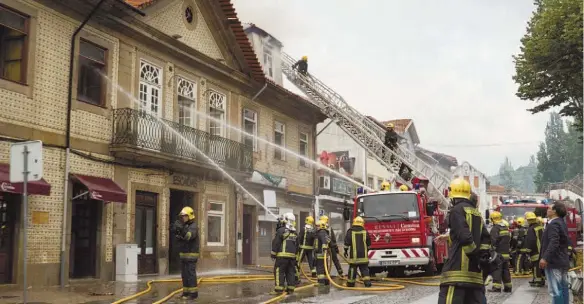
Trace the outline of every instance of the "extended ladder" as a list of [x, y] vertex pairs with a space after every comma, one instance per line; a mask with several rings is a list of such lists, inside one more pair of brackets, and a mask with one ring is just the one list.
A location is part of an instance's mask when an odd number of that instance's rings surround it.
[[[414, 176], [423, 176], [428, 178], [430, 186], [427, 190], [434, 196], [441, 198], [447, 203], [442, 191], [449, 186], [450, 179], [436, 171], [433, 167], [420, 159], [411, 151], [400, 146], [395, 152], [385, 146], [384, 141], [386, 130], [350, 106], [341, 96], [311, 74], [304, 75], [293, 70], [292, 66], [296, 61], [286, 53], [282, 53], [281, 69], [284, 75], [305, 94], [309, 97], [311, 101], [321, 109], [324, 114], [336, 123], [350, 136], [365, 149], [368, 153], [389, 170], [394, 173], [400, 182], [412, 187], [411, 180]], [[402, 165], [406, 165], [411, 171], [412, 175], [401, 174]]]

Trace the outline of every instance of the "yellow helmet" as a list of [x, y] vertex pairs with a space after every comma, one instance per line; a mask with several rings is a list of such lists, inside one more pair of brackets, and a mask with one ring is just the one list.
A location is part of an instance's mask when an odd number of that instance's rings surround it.
[[386, 127], [389, 128], [394, 128], [394, 124], [390, 122], [388, 122], [387, 124], [386, 122]]
[[450, 198], [459, 198], [470, 199], [471, 195], [471, 186], [469, 182], [464, 179], [460, 178], [457, 178], [451, 181], [448, 191], [449, 197]]
[[327, 229], [327, 223], [324, 222], [320, 220], [316, 222], [316, 226], [320, 229]]
[[305, 224], [312, 225], [314, 224], [314, 218], [311, 216], [307, 216], [305, 220]]
[[516, 219], [518, 225], [523, 226], [525, 225], [525, 218], [523, 217], [519, 217], [518, 219], [517, 217], [517, 221]]
[[188, 219], [191, 220], [195, 219], [195, 217], [194, 210], [190, 207], [186, 206], [188, 207], [183, 207], [179, 214], [179, 216], [188, 216]]
[[380, 190], [383, 191], [390, 191], [391, 187], [391, 184], [387, 181], [383, 181], [381, 184]]
[[358, 216], [359, 217], [354, 218], [352, 225], [355, 226], [362, 226], [360, 227], [364, 226], [365, 221], [364, 220], [362, 217]]
[[538, 219], [537, 218], [537, 217], [534, 212], [526, 212], [525, 214], [525, 218], [528, 222], [532, 222]]
[[305, 61], [307, 61], [308, 57], [306, 56], [302, 56], [302, 60]]
[[329, 217], [325, 215], [322, 216], [318, 219], [322, 222], [326, 224], [328, 224], [329, 220]]
[[409, 189], [407, 185], [401, 185], [399, 188], [400, 191], [408, 191]]
[[491, 221], [495, 222], [499, 222], [502, 218], [502, 214], [501, 213], [497, 211], [493, 211], [494, 212], [490, 213], [490, 217]]

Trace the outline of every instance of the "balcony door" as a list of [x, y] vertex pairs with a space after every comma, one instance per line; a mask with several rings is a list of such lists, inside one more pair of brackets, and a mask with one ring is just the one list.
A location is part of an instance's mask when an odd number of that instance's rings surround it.
[[162, 117], [162, 98], [163, 72], [161, 68], [147, 61], [141, 60], [139, 73], [140, 77], [139, 84], [138, 108], [140, 111], [139, 117], [136, 121], [137, 145], [150, 150], [160, 151], [163, 136], [164, 124], [157, 119]]
[[221, 165], [225, 164], [229, 152], [228, 147], [228, 143], [226, 139], [226, 129], [225, 125], [226, 121], [226, 114], [227, 104], [226, 95], [211, 90], [209, 94], [209, 127], [210, 139], [208, 156]]

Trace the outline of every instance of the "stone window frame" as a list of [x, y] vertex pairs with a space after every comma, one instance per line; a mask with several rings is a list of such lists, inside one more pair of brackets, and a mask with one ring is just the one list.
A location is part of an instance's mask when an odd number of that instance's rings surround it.
[[[254, 153], [259, 152], [259, 148], [257, 136], [259, 136], [259, 112], [258, 110], [248, 106], [244, 106], [241, 111], [242, 119], [242, 130], [245, 131], [245, 122], [247, 121], [251, 121], [255, 124], [254, 133], [254, 135], [257, 137], [252, 139], [253, 141], [253, 151]], [[244, 111], [249, 111], [254, 113], [255, 115], [255, 120], [251, 120], [245, 117], [244, 113], [246, 112]], [[247, 136], [247, 135], [242, 133], [242, 143], [244, 143], [245, 145], [245, 140]]]
[[[226, 245], [227, 223], [227, 215], [226, 208], [227, 204], [225, 202], [218, 200], [209, 200], [208, 203], [207, 213], [207, 217], [206, 230], [207, 234], [205, 237], [207, 247], [222, 247]], [[209, 241], [208, 237], [209, 229], [209, 218], [212, 216], [221, 218], [221, 242], [213, 242]], [[222, 205], [222, 212], [210, 210], [210, 205], [213, 204]]]
[[[229, 121], [229, 98], [228, 93], [220, 89], [216, 86], [214, 86], [209, 83], [209, 87], [205, 92], [205, 98], [204, 96], [206, 108], [205, 112], [211, 117], [211, 109], [212, 107], [211, 102], [211, 98], [212, 98], [211, 94], [215, 94], [223, 97], [223, 106], [221, 110], [223, 111], [223, 115], [222, 120], [224, 124], [220, 126], [220, 134], [214, 136], [219, 136], [225, 138], [229, 138], [227, 129], [226, 125]], [[207, 119], [207, 124], [206, 129], [209, 134], [213, 134], [211, 131], [211, 119]], [[213, 107], [217, 109], [217, 107]]]
[[11, 91], [27, 96], [29, 98], [33, 98], [33, 93], [35, 77], [34, 77], [36, 58], [36, 52], [38, 20], [38, 9], [35, 8], [27, 4], [17, 0], [2, 0], [2, 6], [8, 9], [24, 15], [28, 16], [27, 27], [28, 27], [27, 40], [25, 47], [25, 83], [14, 82], [12, 81], [0, 78], [0, 89]]
[[[151, 53], [144, 49], [140, 49], [138, 48], [136, 52], [135, 61], [135, 65], [134, 69], [131, 73], [136, 73], [134, 79], [133, 79], [135, 91], [133, 95], [139, 101], [140, 76], [140, 62], [143, 61], [147, 62], [161, 69], [161, 91], [160, 95], [161, 97], [159, 106], [160, 108], [159, 117], [164, 118], [165, 110], [167, 106], [167, 102], [171, 102], [166, 100], [165, 91], [168, 87], [164, 85], [168, 82], [169, 73], [165, 73], [166, 61], [157, 57]], [[139, 108], [132, 99], [130, 101], [130, 108], [134, 109], [139, 110]]]
[[[281, 147], [285, 149], [287, 148], [287, 144], [286, 142], [287, 138], [286, 133], [287, 126], [285, 122], [281, 119], [275, 118], [274, 121], [272, 128], [274, 137], [273, 142], [275, 145], [279, 145], [276, 142], [276, 136], [275, 138], [276, 133], [280, 133], [283, 135]], [[284, 162], [286, 162], [287, 159], [285, 150], [282, 150], [277, 147], [274, 147], [274, 152], [273, 156], [274, 160]], [[283, 128], [282, 127], [282, 132], [277, 131], [276, 128], [277, 124], [281, 124]], [[276, 154], [278, 150], [281, 152], [280, 157], [276, 157]]]
[[[311, 149], [310, 150], [311, 147], [310, 142], [311, 136], [310, 132], [309, 132], [303, 128], [299, 127], [298, 132], [298, 155], [302, 155], [301, 146], [302, 142], [306, 144], [306, 149], [304, 157], [311, 159], [310, 153]], [[300, 169], [307, 168], [311, 167], [309, 163], [299, 158], [298, 161], [298, 165]], [[302, 139], [302, 135], [306, 135], [306, 139], [304, 142]]]
[[[184, 125], [191, 128], [197, 129], [198, 123], [200, 119], [196, 113], [198, 111], [199, 103], [199, 82], [196, 78], [180, 73], [176, 73], [175, 76], [176, 80], [175, 95], [176, 115], [176, 121], [181, 125], [180, 108], [180, 98], [183, 97], [192, 101], [191, 118], [193, 120], [190, 125]], [[192, 99], [187, 96], [181, 95], [180, 88], [181, 80], [185, 82], [191, 83], [193, 86]]]
[[[199, 21], [199, 11], [197, 6], [195, 2], [191, 0], [185, 0], [182, 5], [181, 10], [181, 19], [183, 22], [186, 28], [190, 30], [195, 30]], [[193, 15], [193, 18], [191, 22], [188, 22], [186, 16], [186, 10], [188, 9], [190, 8]]]

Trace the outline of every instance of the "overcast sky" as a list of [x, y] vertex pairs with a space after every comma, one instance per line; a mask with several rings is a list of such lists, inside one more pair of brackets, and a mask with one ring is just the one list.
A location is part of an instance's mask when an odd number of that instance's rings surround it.
[[296, 58], [306, 54], [309, 59], [309, 71], [339, 93], [356, 109], [379, 120], [410, 118], [414, 120], [422, 146], [428, 149], [457, 157], [460, 162], [467, 161], [489, 176], [496, 173], [505, 156], [509, 156], [515, 167], [528, 164], [529, 156], [536, 153], [538, 142], [542, 140], [547, 114], [532, 115], [524, 110], [532, 104], [515, 97], [516, 85], [512, 80], [514, 65], [511, 56], [519, 51], [520, 41], [533, 9], [532, 1], [494, 0], [490, 1], [468, 0], [433, 1], [407, 0], [375, 0], [359, 1], [337, 0], [233, 0], [241, 22], [253, 22], [284, 43], [284, 50]]

